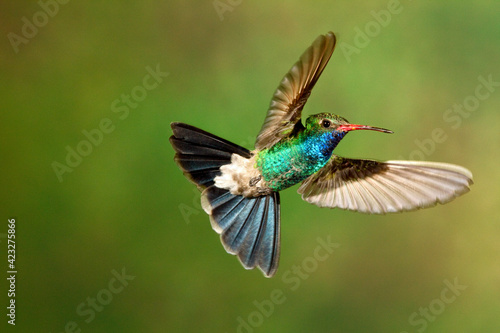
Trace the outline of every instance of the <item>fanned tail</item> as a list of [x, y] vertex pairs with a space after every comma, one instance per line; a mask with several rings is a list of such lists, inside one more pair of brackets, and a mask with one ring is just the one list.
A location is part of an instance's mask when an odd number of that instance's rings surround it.
[[250, 198], [232, 194], [226, 189], [220, 188], [214, 185], [214, 178], [221, 174], [219, 167], [231, 163], [231, 155], [237, 154], [246, 158], [252, 157], [250, 151], [221, 138], [192, 126], [181, 123], [171, 123], [174, 135], [169, 139], [176, 152], [175, 160], [186, 176], [202, 190], [202, 206], [210, 217], [212, 228], [221, 235], [221, 242], [228, 253], [237, 255], [243, 266], [247, 269], [260, 268], [266, 277], [272, 277], [276, 272], [279, 264], [280, 246], [280, 201], [279, 194], [275, 192], [265, 196]]
[[276, 191], [269, 195], [252, 198], [248, 198], [231, 194], [228, 190], [218, 188], [214, 185], [206, 189], [202, 194], [202, 205], [204, 209], [210, 216], [211, 223], [214, 230], [221, 235], [221, 241], [227, 252], [238, 256], [239, 260], [246, 269], [251, 269], [258, 267], [266, 277], [272, 277], [278, 269], [280, 250], [280, 202], [279, 195]]

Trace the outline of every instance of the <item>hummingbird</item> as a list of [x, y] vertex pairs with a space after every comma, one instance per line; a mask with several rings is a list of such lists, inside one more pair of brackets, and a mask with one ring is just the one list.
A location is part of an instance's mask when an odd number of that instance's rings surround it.
[[368, 130], [386, 133], [394, 133], [390, 130], [372, 126], [352, 124], [343, 117], [329, 113], [321, 113], [309, 116], [303, 125], [301, 118], [302, 110], [333, 52], [336, 44], [335, 33], [329, 32], [318, 37], [283, 78], [273, 96], [262, 127], [256, 139], [255, 148], [250, 150], [188, 124], [177, 122], [171, 123], [173, 134], [169, 139], [176, 153], [174, 159], [186, 177], [196, 185], [201, 192], [201, 203], [204, 210], [209, 216], [212, 228], [219, 234], [225, 250], [230, 254], [237, 255], [245, 269], [259, 268], [266, 277], [272, 277], [278, 269], [280, 254], [280, 199], [279, 192], [301, 182], [298, 192], [304, 200], [320, 207], [336, 208], [371, 214], [380, 214], [410, 211], [446, 203], [469, 191], [472, 184], [472, 173], [464, 167], [446, 163], [395, 160], [385, 161], [346, 158], [333, 154], [336, 147], [349, 132], [357, 130]]

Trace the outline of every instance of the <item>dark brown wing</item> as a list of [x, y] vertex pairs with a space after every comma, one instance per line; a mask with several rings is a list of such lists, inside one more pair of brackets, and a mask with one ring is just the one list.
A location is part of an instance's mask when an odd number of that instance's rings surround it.
[[272, 99], [265, 121], [257, 138], [255, 148], [259, 150], [270, 147], [283, 138], [291, 134], [296, 125], [301, 127], [301, 112], [314, 86], [328, 62], [334, 50], [336, 42], [336, 37], [331, 31], [325, 35], [319, 36], [314, 42], [303, 54], [298, 61], [289, 71], [282, 80]]
[[438, 203], [444, 204], [469, 191], [469, 185], [473, 184], [471, 171], [456, 165], [443, 163], [412, 161], [393, 161], [381, 162], [370, 160], [346, 159], [332, 154], [332, 157], [324, 167], [304, 181], [298, 190], [304, 200], [321, 207], [338, 208], [374, 214], [381, 214], [393, 212], [409, 211], [432, 206]]

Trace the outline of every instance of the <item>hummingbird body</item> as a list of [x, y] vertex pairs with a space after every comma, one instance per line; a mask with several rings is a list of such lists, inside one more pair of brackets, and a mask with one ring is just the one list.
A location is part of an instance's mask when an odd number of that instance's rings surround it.
[[[271, 191], [280, 191], [299, 183], [318, 171], [329, 161], [336, 146], [348, 132], [344, 130], [330, 130], [334, 126], [350, 125], [347, 120], [339, 116], [328, 113], [321, 113], [309, 117], [306, 121], [306, 127], [298, 129], [295, 135], [288, 138], [260, 151], [254, 149], [252, 158], [246, 161], [236, 156], [231, 164], [221, 167], [222, 176], [215, 178], [216, 186], [230, 190], [232, 194], [253, 197], [267, 194]], [[378, 128], [371, 127], [367, 129], [390, 132], [390, 131]]]
[[183, 123], [171, 123], [173, 134], [169, 140], [176, 151], [175, 160], [185, 175], [202, 191], [201, 200], [203, 209], [209, 215], [212, 228], [221, 235], [221, 242], [228, 253], [235, 254], [246, 269], [259, 267], [267, 278], [273, 276], [278, 268], [280, 252], [280, 191], [301, 182], [298, 192], [303, 200], [321, 207], [345, 209], [372, 214], [380, 214], [409, 211], [446, 203], [467, 192], [472, 182], [472, 175], [469, 170], [453, 164], [417, 161], [384, 161], [344, 158], [334, 154], [334, 150], [347, 133], [354, 130], [370, 130], [387, 133], [393, 132], [382, 128], [352, 124], [342, 117], [327, 113], [321, 113], [308, 117], [304, 126], [301, 121], [301, 112], [314, 86], [330, 58], [336, 43], [335, 35], [330, 32], [325, 35], [319, 36], [284, 77], [273, 97], [263, 125], [255, 143], [255, 149], [251, 151], [200, 129]]
[[302, 181], [319, 170], [327, 163], [340, 140], [345, 136], [346, 132], [328, 131], [321, 130], [321, 122], [330, 119], [341, 119], [340, 117], [330, 114], [324, 113], [309, 117], [306, 122], [306, 128], [301, 130], [297, 135], [286, 140], [281, 141], [277, 143], [270, 148], [258, 152], [257, 167], [270, 188], [275, 191], [281, 191]]

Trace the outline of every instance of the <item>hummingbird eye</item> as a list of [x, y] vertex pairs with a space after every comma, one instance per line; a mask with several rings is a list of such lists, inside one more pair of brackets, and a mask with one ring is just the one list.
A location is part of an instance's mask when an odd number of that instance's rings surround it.
[[325, 120], [322, 121], [321, 125], [325, 128], [329, 128], [331, 125], [331, 121], [325, 119]]

